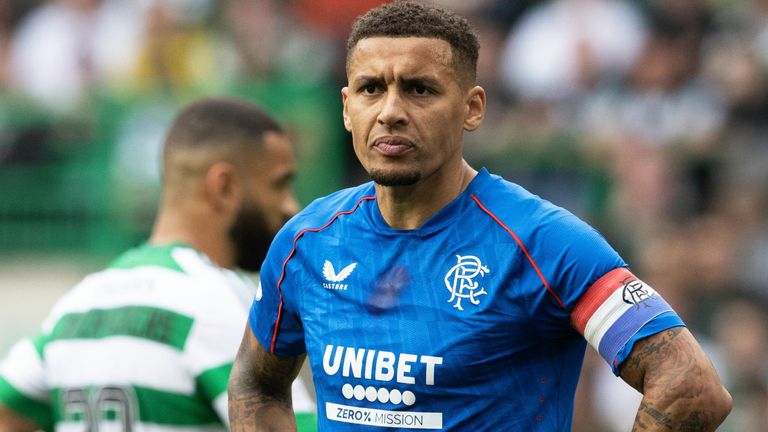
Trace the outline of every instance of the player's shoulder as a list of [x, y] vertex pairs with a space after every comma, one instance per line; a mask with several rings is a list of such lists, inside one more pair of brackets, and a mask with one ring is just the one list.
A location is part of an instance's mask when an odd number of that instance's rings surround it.
[[181, 284], [185, 280], [192, 284], [201, 279], [209, 283], [214, 279], [221, 279], [225, 282], [230, 271], [222, 268], [212, 261], [207, 255], [188, 244], [181, 242], [159, 245], [146, 243], [125, 252], [112, 261], [105, 269], [91, 276], [104, 278], [113, 277], [138, 277], [152, 279], [176, 278]]
[[214, 263], [203, 253], [184, 243], [176, 243], [161, 245], [147, 243], [125, 251], [101, 270], [88, 275], [63, 297], [60, 303], [63, 309], [72, 308], [85, 308], [96, 303], [107, 305], [116, 305], [122, 302], [150, 303], [169, 308], [188, 306], [188, 312], [192, 312], [196, 303], [205, 304], [211, 302], [228, 301], [227, 291], [246, 289], [240, 287], [242, 278], [232, 277], [231, 271], [221, 268]]
[[204, 255], [188, 245], [180, 242], [161, 245], [146, 243], [128, 250], [121, 254], [108, 265], [103, 273], [112, 270], [133, 270], [140, 271], [150, 269], [161, 269], [186, 274], [200, 269], [213, 267], [212, 263]]
[[293, 238], [304, 230], [320, 229], [326, 225], [339, 215], [345, 213], [352, 213], [361, 205], [365, 202], [374, 199], [375, 194], [372, 181], [358, 186], [342, 189], [323, 197], [314, 200], [305, 208], [291, 219], [283, 228], [278, 236]]
[[530, 250], [547, 251], [548, 254], [569, 252], [571, 256], [577, 257], [604, 258], [612, 268], [623, 264], [615, 251], [607, 242], [600, 232], [584, 220], [572, 212], [530, 192], [523, 187], [495, 175], [490, 175], [487, 183], [476, 191], [477, 199], [484, 207], [486, 213], [493, 216], [494, 222], [515, 233], [518, 239]]
[[564, 223], [568, 224], [579, 219], [573, 213], [531, 192], [521, 185], [512, 182], [498, 175], [487, 173], [480, 173], [485, 175], [480, 186], [475, 191], [478, 202], [491, 214], [505, 224], [517, 225], [519, 223], [523, 223], [528, 226], [535, 224]]
[[522, 186], [507, 180], [497, 175], [487, 174], [474, 192], [480, 205], [483, 206], [485, 216], [491, 216], [493, 223], [504, 229], [512, 231], [527, 248], [537, 247], [543, 250], [561, 250], [567, 247], [584, 251], [578, 253], [587, 255], [590, 250], [603, 250], [613, 252], [601, 234], [587, 222], [572, 212], [545, 199], [529, 191]]

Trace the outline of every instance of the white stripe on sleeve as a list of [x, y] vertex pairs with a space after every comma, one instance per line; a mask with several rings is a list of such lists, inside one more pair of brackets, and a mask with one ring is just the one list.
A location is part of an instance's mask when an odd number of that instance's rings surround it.
[[44, 367], [43, 362], [30, 339], [23, 339], [16, 343], [12, 348], [6, 358], [0, 366], [0, 374], [17, 390], [29, 398], [40, 401], [45, 401], [49, 400], [49, 393], [45, 380]]

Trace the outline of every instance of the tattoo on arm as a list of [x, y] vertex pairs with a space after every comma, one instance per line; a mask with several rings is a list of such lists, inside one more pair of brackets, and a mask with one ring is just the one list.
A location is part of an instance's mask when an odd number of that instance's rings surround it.
[[685, 432], [693, 432], [700, 431], [717, 424], [712, 413], [705, 411], [697, 411], [695, 412], [691, 412], [689, 416], [680, 423], [680, 431]]
[[[649, 405], [644, 402], [641, 402], [640, 407], [640, 412], [647, 414], [650, 418], [654, 420], [656, 424], [664, 426], [672, 430], [672, 422], [668, 414], [662, 412], [655, 409]], [[642, 420], [640, 417], [640, 413], [638, 413], [638, 419]], [[645, 429], [645, 427], [642, 428]]]
[[305, 356], [287, 357], [278, 357], [265, 350], [251, 332], [247, 328], [229, 380], [229, 413], [232, 432], [247, 431], [287, 431], [296, 430], [294, 415], [292, 406], [291, 385], [303, 363]]
[[645, 395], [638, 410], [633, 431], [660, 430], [691, 431], [713, 430], [723, 419], [705, 402], [714, 382], [719, 383], [711, 365], [691, 334], [683, 327], [676, 327], [641, 340], [636, 343], [630, 356], [621, 367], [621, 378]]
[[621, 367], [621, 375], [623, 379], [640, 392], [644, 394], [645, 376], [645, 367], [649, 362], [658, 363], [668, 363], [672, 365], [678, 365], [678, 360], [682, 360], [683, 365], [687, 366], [691, 359], [679, 358], [683, 353], [678, 352], [670, 347], [670, 341], [683, 331], [683, 327], [673, 327], [654, 337], [648, 338], [638, 341], [635, 345], [630, 356]]

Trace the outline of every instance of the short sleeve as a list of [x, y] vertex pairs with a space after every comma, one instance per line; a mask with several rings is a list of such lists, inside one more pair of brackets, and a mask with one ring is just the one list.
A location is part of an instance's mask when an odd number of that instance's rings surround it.
[[635, 343], [640, 340], [674, 327], [680, 327], [685, 325], [681, 318], [673, 311], [661, 313], [646, 324], [637, 332], [624, 345], [618, 353], [611, 365], [613, 372], [617, 377], [620, 373], [619, 367], [630, 355]]
[[42, 348], [46, 338], [42, 335], [33, 340], [25, 339], [18, 342], [12, 347], [8, 355], [0, 365], [0, 402], [12, 410], [33, 421], [44, 430], [52, 430], [53, 424], [49, 399], [50, 394], [45, 382]]
[[[681, 323], [669, 304], [651, 287], [632, 274], [621, 257], [596, 230], [575, 216], [560, 209], [547, 209], [541, 218], [542, 222], [533, 236], [533, 257], [541, 267], [542, 280], [547, 284], [554, 301], [548, 301], [545, 316], [554, 317], [555, 322], [568, 321], [615, 371], [620, 361], [617, 357], [620, 353], [647, 324], [657, 322], [645, 329], [655, 329], [657, 325], [662, 324], [658, 331]], [[675, 320], [667, 319], [670, 313]]]
[[289, 274], [296, 252], [292, 249], [293, 239], [288, 240], [286, 232], [282, 232], [275, 240], [262, 266], [259, 285], [249, 315], [250, 328], [263, 347], [274, 354], [284, 356], [296, 356], [306, 352], [303, 329], [296, 305], [295, 293], [298, 288], [295, 275]]
[[195, 379], [197, 391], [209, 402], [223, 422], [228, 422], [228, 415], [226, 401], [227, 397], [226, 393], [228, 380], [232, 367], [232, 363], [228, 362], [217, 367], [213, 367], [200, 373]]
[[532, 307], [538, 329], [547, 337], [564, 337], [572, 334], [571, 314], [573, 309], [590, 286], [609, 271], [626, 266], [624, 261], [602, 236], [599, 232], [572, 214], [562, 209], [552, 206], [541, 211], [536, 218], [541, 222], [534, 226], [526, 243], [531, 255], [531, 266], [538, 271], [539, 280], [531, 278], [532, 283], [542, 287], [538, 289], [536, 302]]
[[247, 317], [247, 304], [235, 295], [240, 286], [230, 285], [228, 280], [220, 278], [205, 279], [202, 275], [198, 275], [197, 280], [188, 287], [189, 301], [196, 305], [196, 313], [183, 349], [183, 356], [186, 367], [190, 374], [194, 378], [195, 394], [206, 403], [209, 408], [213, 410], [220, 421], [227, 424], [226, 393], [228, 380]]

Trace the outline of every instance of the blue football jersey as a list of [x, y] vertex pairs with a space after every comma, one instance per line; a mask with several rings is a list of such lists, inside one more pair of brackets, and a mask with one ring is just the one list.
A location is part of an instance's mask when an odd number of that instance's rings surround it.
[[261, 287], [248, 318], [254, 334], [265, 348], [278, 355], [308, 354], [316, 389], [320, 431], [385, 430], [516, 431], [570, 431], [574, 395], [587, 342], [596, 348], [615, 371], [635, 339], [682, 323], [658, 294], [631, 274], [623, 260], [597, 232], [572, 214], [482, 169], [463, 193], [415, 230], [396, 230], [389, 227], [379, 212], [373, 183], [340, 191], [312, 203], [279, 232], [261, 270]]

